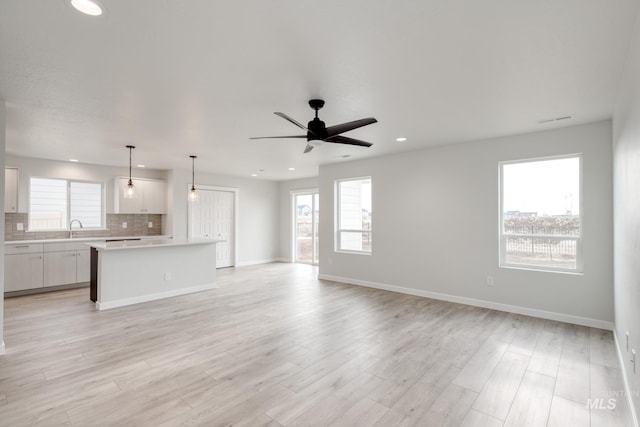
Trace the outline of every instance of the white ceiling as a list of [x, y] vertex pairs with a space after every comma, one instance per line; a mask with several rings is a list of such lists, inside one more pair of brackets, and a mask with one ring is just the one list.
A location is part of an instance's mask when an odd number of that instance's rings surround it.
[[[133, 161], [157, 169], [190, 168], [189, 154], [199, 155], [195, 170], [246, 177], [262, 168], [258, 179], [288, 179], [316, 175], [320, 164], [367, 157], [435, 145], [538, 130], [610, 118], [637, 7], [638, 0], [458, 0], [350, 1], [268, 0], [229, 1], [213, 0], [100, 0], [107, 13], [97, 18], [79, 14], [64, 0], [3, 0], [0, 4], [0, 97], [7, 101], [7, 152], [15, 155], [123, 166], [128, 164], [127, 144], [137, 145]], [[374, 115], [380, 122], [345, 135], [375, 143], [371, 148], [326, 144], [304, 155], [304, 140], [248, 140], [251, 136], [300, 134], [300, 130], [272, 113], [281, 110], [304, 124], [314, 116], [306, 101], [316, 96], [327, 100], [319, 116], [330, 125]], [[572, 120], [540, 125], [539, 120], [572, 114]], [[394, 142], [399, 135], [410, 139], [406, 143]]]

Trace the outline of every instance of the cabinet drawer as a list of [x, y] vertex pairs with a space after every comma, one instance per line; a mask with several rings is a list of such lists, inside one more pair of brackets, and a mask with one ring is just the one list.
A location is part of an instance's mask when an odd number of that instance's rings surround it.
[[45, 253], [49, 252], [68, 251], [85, 250], [89, 248], [87, 244], [93, 242], [85, 241], [80, 242], [64, 242], [44, 243], [44, 251]]
[[22, 244], [14, 243], [16, 244], [5, 245], [5, 254], [9, 255], [12, 254], [39, 253], [43, 252], [43, 244]]

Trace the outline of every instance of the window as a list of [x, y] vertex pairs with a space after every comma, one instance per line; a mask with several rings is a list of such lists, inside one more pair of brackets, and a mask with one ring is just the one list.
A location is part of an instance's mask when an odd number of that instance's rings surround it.
[[336, 208], [337, 223], [336, 238], [336, 250], [341, 251], [367, 253], [371, 253], [372, 241], [372, 228], [371, 177], [336, 181], [336, 197], [337, 201]]
[[29, 231], [65, 230], [69, 228], [69, 221], [76, 219], [80, 220], [84, 228], [103, 228], [103, 183], [63, 180], [65, 179], [30, 178], [29, 205]]
[[545, 270], [578, 272], [582, 271], [581, 183], [581, 157], [577, 155], [513, 162], [500, 163], [501, 199], [500, 250], [500, 266], [519, 267]]

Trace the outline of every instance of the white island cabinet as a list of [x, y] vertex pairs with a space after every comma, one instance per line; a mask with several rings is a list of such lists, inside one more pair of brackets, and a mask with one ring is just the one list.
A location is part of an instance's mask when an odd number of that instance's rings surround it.
[[183, 240], [164, 239], [162, 240], [110, 242], [99, 244], [91, 244], [91, 262], [90, 299], [95, 302], [98, 309], [102, 310], [212, 289], [216, 286], [216, 245], [220, 241], [207, 239]]

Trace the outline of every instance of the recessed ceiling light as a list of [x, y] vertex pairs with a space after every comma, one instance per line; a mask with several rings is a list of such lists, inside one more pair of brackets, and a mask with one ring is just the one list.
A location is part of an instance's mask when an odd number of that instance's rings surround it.
[[252, 173], [251, 175], [252, 177], [256, 177], [259, 175], [255, 173]]
[[78, 159], [69, 159], [70, 162], [78, 162]]
[[93, 0], [71, 0], [70, 2], [73, 7], [77, 10], [87, 15], [94, 16], [99, 16], [103, 14], [103, 10], [99, 3]]
[[143, 164], [138, 164], [137, 167], [140, 168], [145, 168], [145, 165]]
[[399, 142], [403, 142], [407, 141], [407, 138], [405, 137], [400, 137], [396, 138], [396, 141]]
[[288, 170], [290, 171], [294, 171], [297, 169], [293, 167], [289, 167]]

